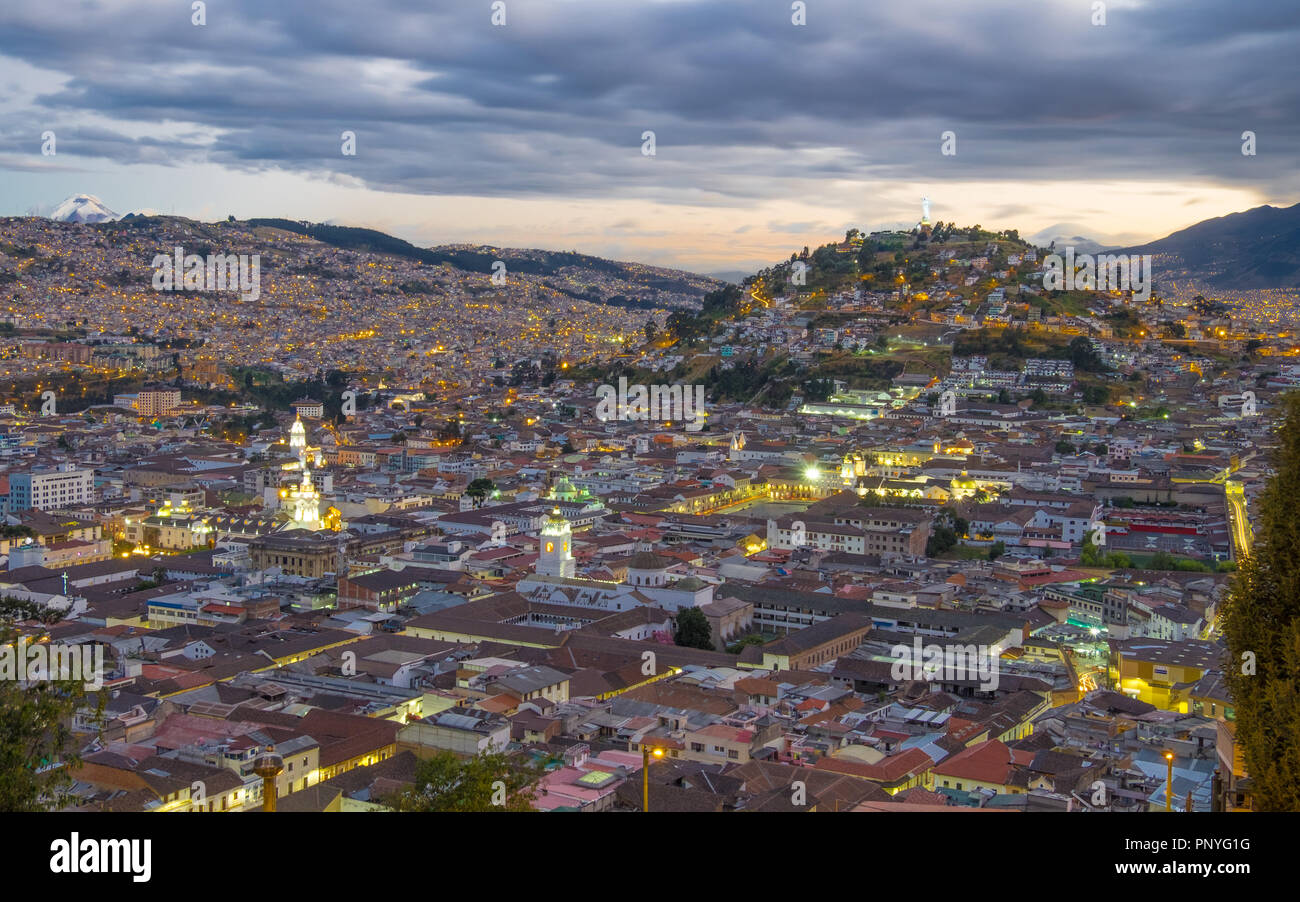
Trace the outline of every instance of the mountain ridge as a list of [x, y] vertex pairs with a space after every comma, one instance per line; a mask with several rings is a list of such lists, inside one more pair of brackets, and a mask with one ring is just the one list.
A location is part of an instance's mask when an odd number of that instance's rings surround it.
[[1122, 253], [1148, 253], [1154, 256], [1155, 268], [1168, 274], [1200, 279], [1216, 288], [1271, 289], [1300, 287], [1300, 203], [1287, 207], [1266, 205], [1201, 221], [1155, 241], [1122, 249]]

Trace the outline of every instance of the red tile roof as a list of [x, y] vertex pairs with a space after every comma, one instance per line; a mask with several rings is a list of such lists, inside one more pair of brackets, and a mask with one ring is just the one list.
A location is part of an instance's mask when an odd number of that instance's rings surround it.
[[989, 740], [965, 749], [934, 766], [934, 773], [988, 784], [1007, 785], [1011, 782], [1016, 763], [1012, 750], [1000, 740]]

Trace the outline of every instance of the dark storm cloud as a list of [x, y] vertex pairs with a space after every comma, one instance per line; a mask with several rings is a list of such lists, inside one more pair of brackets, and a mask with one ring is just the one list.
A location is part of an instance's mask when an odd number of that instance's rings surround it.
[[[189, 3], [125, 0], [0, 8], [0, 54], [67, 78], [64, 83], [0, 108], [0, 131], [10, 152], [34, 150], [29, 136], [58, 123], [61, 152], [122, 162], [194, 163], [351, 176], [378, 190], [511, 196], [628, 197], [724, 204], [782, 195], [798, 180], [884, 178], [905, 180], [1178, 179], [1269, 185], [1277, 194], [1297, 189], [1295, 157], [1300, 8], [1271, 0], [1154, 0], [1131, 10], [1109, 3], [1107, 26], [1092, 27], [1089, 0], [1012, 2], [808, 0], [808, 26], [791, 26], [789, 3], [506, 0], [508, 25], [493, 28], [489, 2], [210, 0], [205, 28], [192, 26]], [[1259, 134], [1259, 156], [1242, 157], [1240, 135], [1247, 128]], [[357, 157], [339, 154], [343, 130], [357, 132]], [[940, 134], [956, 132], [958, 155], [940, 156]], [[641, 155], [641, 134], [656, 132], [657, 157]], [[139, 137], [141, 124], [165, 123], [154, 136]]]

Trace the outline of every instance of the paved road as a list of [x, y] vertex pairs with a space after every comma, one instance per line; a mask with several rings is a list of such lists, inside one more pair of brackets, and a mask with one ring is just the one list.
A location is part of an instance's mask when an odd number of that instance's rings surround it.
[[1237, 483], [1229, 481], [1225, 486], [1225, 496], [1228, 508], [1229, 520], [1235, 551], [1235, 557], [1239, 560], [1249, 554], [1253, 540], [1243, 488]]

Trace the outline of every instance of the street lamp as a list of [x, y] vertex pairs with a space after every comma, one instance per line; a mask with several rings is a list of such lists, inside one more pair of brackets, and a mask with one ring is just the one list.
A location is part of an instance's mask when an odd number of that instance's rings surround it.
[[643, 812], [648, 811], [648, 772], [652, 754], [656, 759], [664, 757], [665, 751], [662, 747], [652, 747], [643, 745]]
[[1167, 763], [1167, 773], [1166, 796], [1165, 811], [1171, 811], [1172, 785], [1174, 754], [1171, 750], [1163, 753]]

